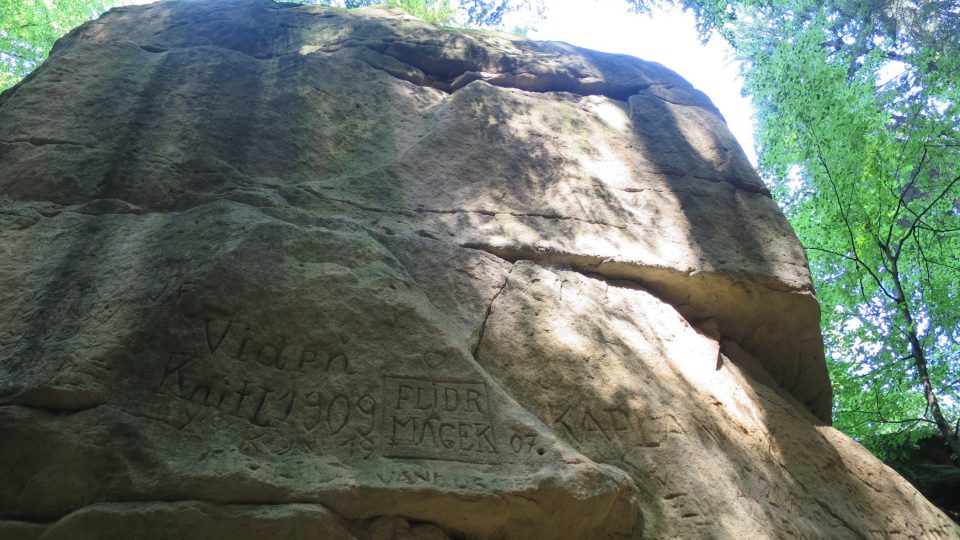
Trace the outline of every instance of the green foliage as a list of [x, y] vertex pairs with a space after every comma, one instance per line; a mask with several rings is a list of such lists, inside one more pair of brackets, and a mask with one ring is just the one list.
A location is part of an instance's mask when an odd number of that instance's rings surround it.
[[455, 11], [448, 2], [433, 0], [390, 0], [389, 4], [394, 6], [425, 21], [440, 24], [448, 24], [452, 22], [455, 15]]
[[[757, 107], [760, 168], [807, 250], [823, 311], [822, 323], [835, 395], [835, 425], [868, 445], [882, 434], [901, 434], [905, 441], [934, 428], [958, 449], [955, 425], [960, 416], [960, 179], [960, 115], [957, 23], [960, 5], [940, 2], [943, 11], [897, 13], [902, 5], [868, 0], [829, 4], [787, 0], [772, 4], [738, 6], [735, 17], [724, 20], [725, 32], [744, 64], [745, 91]], [[873, 449], [882, 454], [883, 446], [874, 443]]]
[[0, 0], [0, 90], [8, 88], [34, 69], [43, 61], [58, 38], [83, 22], [95, 18], [108, 8], [125, 2], [115, 0]]
[[[505, 17], [512, 12], [535, 13], [542, 15], [544, 8], [543, 0], [304, 0], [305, 3], [354, 8], [385, 4], [398, 8], [423, 20], [437, 24], [450, 26], [495, 29], [502, 30]], [[513, 28], [514, 31], [524, 32], [526, 28]]]
[[425, 21], [437, 24], [452, 24], [456, 15], [456, 11], [447, 0], [347, 0], [340, 2], [333, 0], [306, 0], [305, 4], [342, 6], [348, 8], [356, 8], [377, 5], [388, 5], [400, 9]]
[[641, 12], [664, 2], [694, 11], [702, 37], [716, 31], [729, 41], [742, 63], [745, 91], [753, 100], [758, 118], [757, 140], [761, 171], [808, 252], [811, 270], [823, 308], [822, 323], [834, 392], [834, 425], [860, 440], [880, 456], [911, 445], [934, 430], [960, 454], [960, 308], [960, 94], [960, 1], [902, 2], [898, 0], [628, 0]]

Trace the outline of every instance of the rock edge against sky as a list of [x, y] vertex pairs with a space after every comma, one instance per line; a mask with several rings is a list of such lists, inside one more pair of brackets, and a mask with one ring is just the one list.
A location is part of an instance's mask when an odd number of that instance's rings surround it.
[[708, 98], [660, 64], [501, 34], [444, 30], [384, 8], [351, 11], [254, 1], [191, 1], [116, 9], [64, 37], [40, 69], [0, 99], [0, 411], [0, 537], [95, 538], [108, 532], [150, 538], [283, 536], [295, 538], [542, 537], [958, 537], [957, 527], [863, 448], [829, 427], [830, 399], [816, 304], [802, 247]]

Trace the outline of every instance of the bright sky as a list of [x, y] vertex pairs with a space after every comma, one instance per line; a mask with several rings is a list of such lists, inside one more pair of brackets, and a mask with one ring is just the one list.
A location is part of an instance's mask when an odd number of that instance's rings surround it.
[[730, 128], [755, 166], [757, 162], [753, 142], [753, 110], [749, 100], [740, 94], [742, 84], [739, 78], [737, 63], [732, 60], [732, 52], [722, 38], [713, 38], [706, 47], [700, 44], [692, 13], [677, 10], [657, 11], [651, 16], [635, 14], [624, 0], [546, 0], [546, 19], [536, 24], [536, 29], [527, 35], [534, 39], [564, 41], [575, 45], [602, 51], [628, 54], [644, 59], [658, 62], [675, 71], [708, 95], [724, 116]]

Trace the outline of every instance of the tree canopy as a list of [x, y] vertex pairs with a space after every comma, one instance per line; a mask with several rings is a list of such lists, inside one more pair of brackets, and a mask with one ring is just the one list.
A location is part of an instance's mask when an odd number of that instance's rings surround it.
[[0, 0], [0, 91], [14, 84], [38, 66], [46, 57], [56, 40], [71, 29], [97, 16], [110, 6], [121, 4], [116, 0]]
[[[304, 4], [321, 5], [330, 5], [353, 8], [382, 4], [391, 5], [429, 22], [439, 24], [483, 28], [503, 29], [504, 19], [506, 15], [512, 12], [534, 13], [542, 17], [544, 8], [543, 0], [459, 0], [455, 1], [437, 0], [301, 0]], [[526, 28], [510, 28], [508, 29], [520, 33], [526, 32]]]
[[880, 0], [834, 0], [825, 3], [802, 0], [782, 0], [741, 4], [710, 14], [704, 28], [716, 28], [731, 42], [743, 64], [745, 92], [753, 98], [758, 121], [757, 138], [760, 169], [807, 250], [822, 308], [822, 323], [835, 392], [834, 417], [837, 426], [881, 452], [880, 441], [898, 440], [889, 434], [915, 439], [934, 430], [959, 454], [960, 393], [960, 135], [960, 4], [955, 1], [920, 3]]
[[[757, 109], [757, 140], [761, 171], [806, 248], [823, 311], [822, 321], [835, 397], [835, 425], [880, 453], [890, 441], [915, 439], [935, 431], [959, 454], [960, 414], [960, 87], [960, 0], [737, 0], [730, 2], [695, 0], [630, 0], [641, 11], [665, 2], [695, 11], [701, 33], [718, 32], [730, 42], [741, 62], [745, 88]], [[13, 84], [41, 62], [58, 36], [123, 0], [0, 0], [0, 90]], [[510, 10], [542, 11], [542, 0], [389, 0], [392, 4], [427, 20], [443, 24], [498, 27]], [[312, 0], [317, 3], [354, 7], [378, 3], [374, 0]]]

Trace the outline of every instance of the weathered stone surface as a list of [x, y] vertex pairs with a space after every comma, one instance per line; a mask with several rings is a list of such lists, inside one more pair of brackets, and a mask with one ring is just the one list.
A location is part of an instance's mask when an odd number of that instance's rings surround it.
[[239, 0], [174, 2], [114, 10], [60, 40], [50, 60], [25, 82], [0, 96], [0, 481], [0, 538], [387, 538], [958, 537], [958, 529], [893, 472], [829, 426], [830, 396], [813, 293], [802, 249], [710, 101], [663, 65], [499, 34], [441, 30], [389, 9], [351, 11]]

